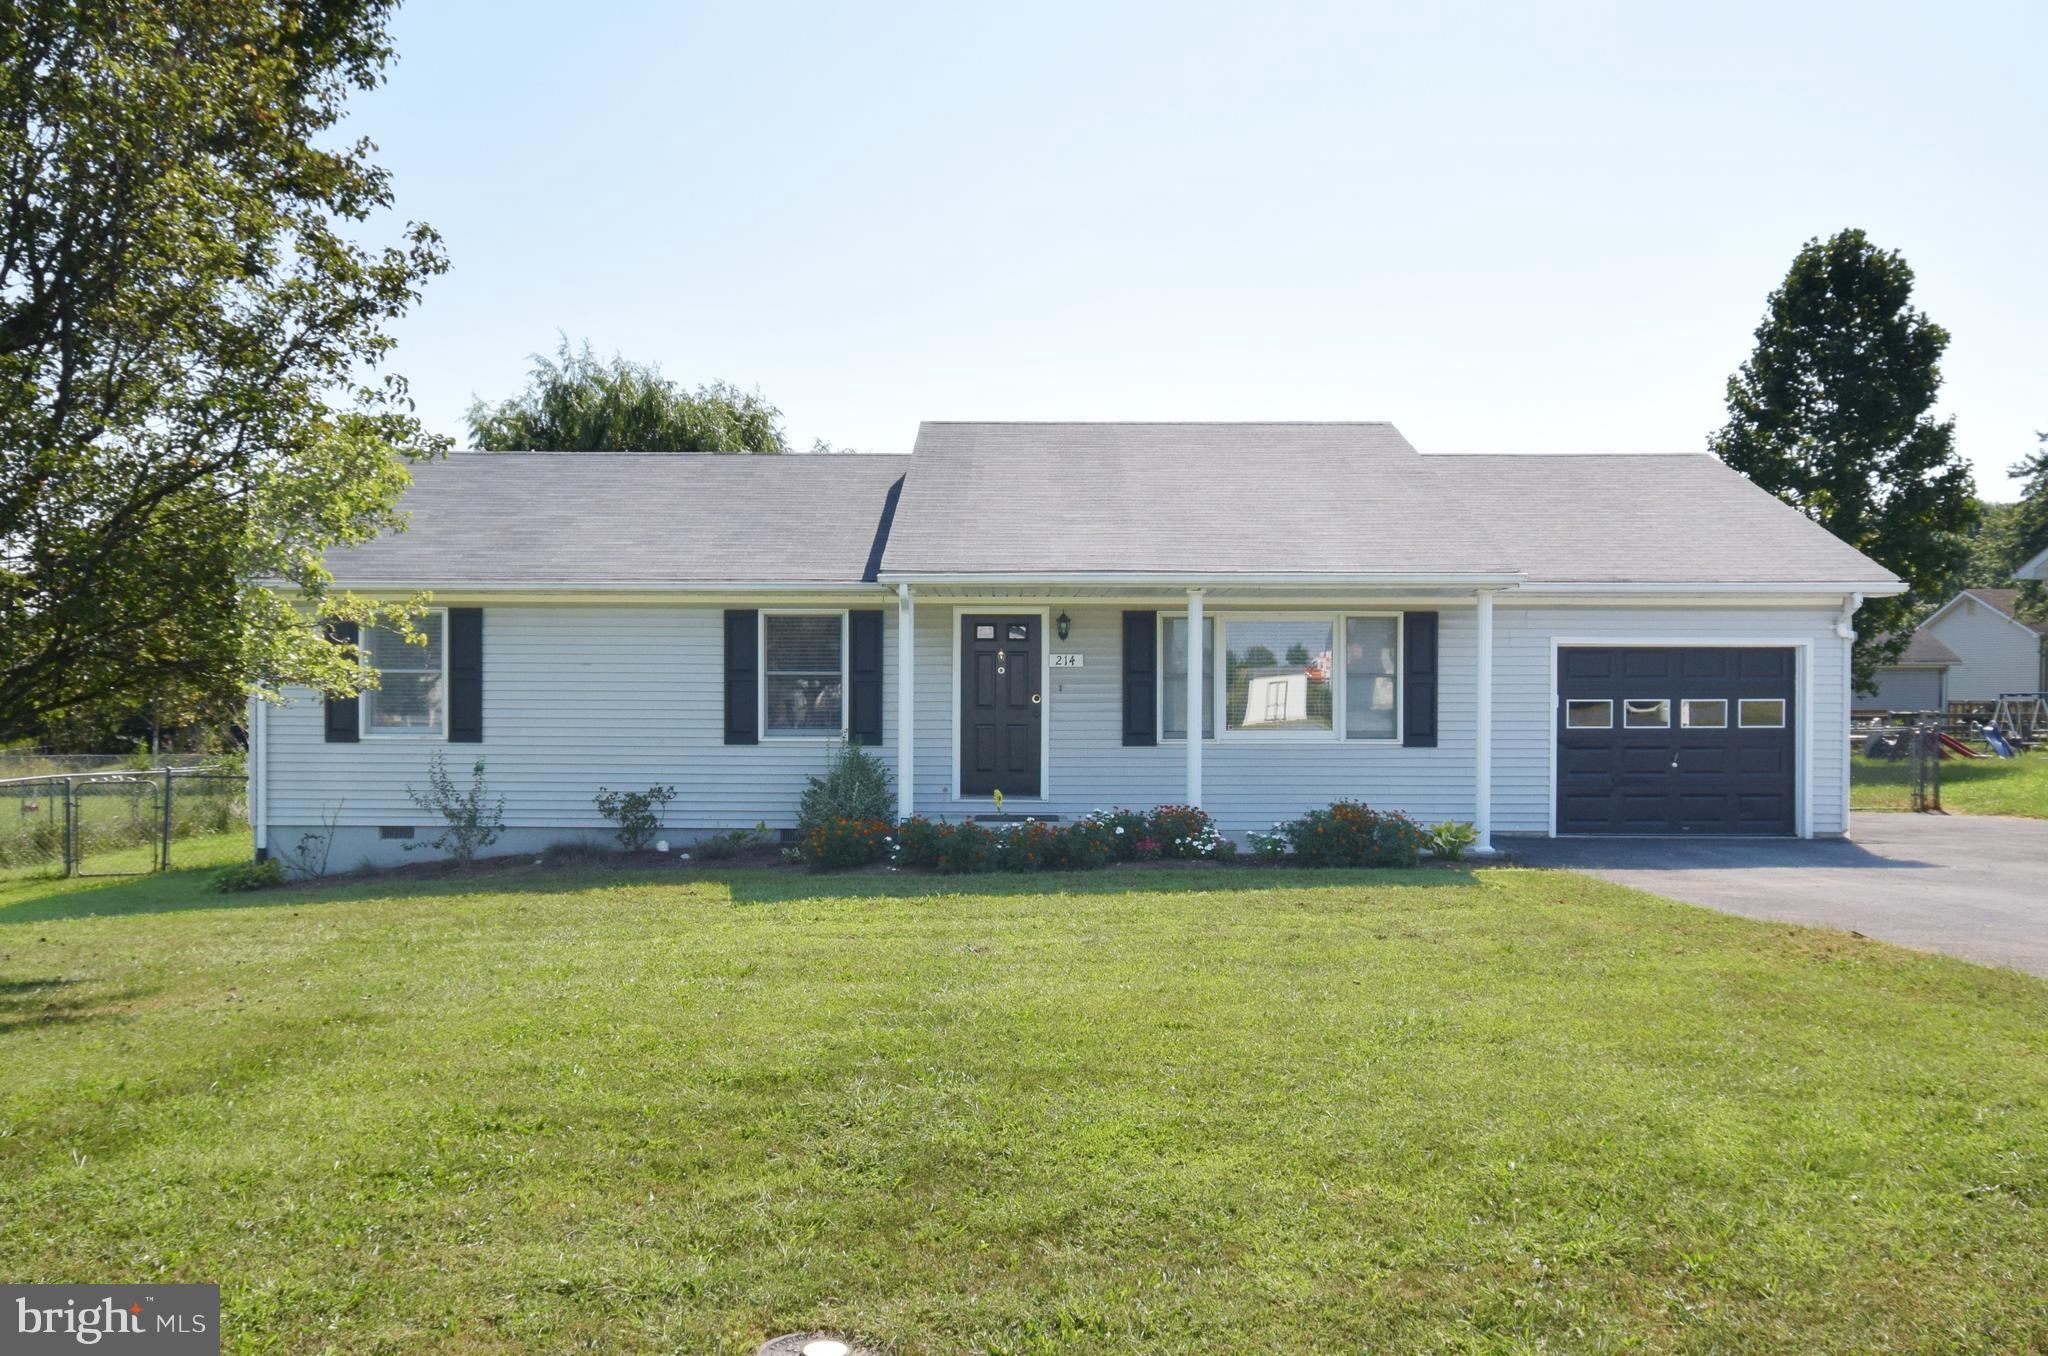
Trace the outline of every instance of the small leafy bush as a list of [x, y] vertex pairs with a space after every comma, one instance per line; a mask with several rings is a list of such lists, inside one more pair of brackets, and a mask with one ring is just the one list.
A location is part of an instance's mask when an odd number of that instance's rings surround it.
[[890, 827], [885, 821], [873, 818], [848, 819], [842, 818], [818, 824], [801, 838], [798, 846], [804, 864], [814, 871], [844, 870], [867, 865], [881, 859], [890, 849]]
[[767, 839], [769, 832], [764, 821], [754, 827], [730, 830], [706, 836], [693, 845], [692, 853], [704, 861], [719, 861], [735, 859], [747, 848]]
[[1106, 811], [1095, 811], [1084, 817], [1084, 821], [1100, 826], [1111, 837], [1111, 861], [1134, 861], [1137, 856], [1137, 842], [1149, 835], [1149, 816], [1144, 812], [1117, 807]]
[[955, 875], [997, 870], [997, 834], [972, 821], [956, 824], [915, 815], [898, 827], [895, 860], [898, 865]]
[[423, 792], [407, 786], [408, 797], [424, 811], [441, 817], [446, 827], [435, 838], [422, 842], [409, 842], [404, 845], [406, 852], [426, 847], [446, 852], [458, 865], [468, 865], [480, 851], [492, 845], [502, 833], [504, 800], [501, 795], [494, 804], [487, 800], [484, 759], [479, 757], [474, 764], [469, 789], [458, 792], [448, 773], [443, 756], [437, 751], [430, 760], [427, 789]]
[[1147, 827], [1149, 835], [1159, 846], [1159, 856], [1168, 859], [1196, 859], [1220, 856], [1219, 845], [1225, 842], [1210, 816], [1201, 809], [1183, 805], [1161, 805], [1150, 814]]
[[1276, 822], [1272, 832], [1250, 831], [1247, 836], [1254, 859], [1263, 864], [1277, 864], [1284, 860], [1289, 850], [1289, 844], [1284, 822]]
[[673, 785], [655, 785], [645, 791], [615, 792], [603, 786], [593, 800], [600, 814], [617, 825], [616, 835], [623, 851], [638, 851], [646, 847], [664, 827], [666, 806], [675, 798], [676, 791]]
[[893, 776], [886, 765], [859, 746], [843, 741], [835, 747], [830, 766], [822, 777], [811, 776], [799, 803], [797, 826], [799, 840], [808, 836], [811, 831], [827, 823], [842, 819], [893, 822], [895, 807]]
[[249, 892], [277, 887], [285, 883], [287, 877], [283, 864], [274, 857], [258, 862], [242, 863], [228, 869], [217, 878], [213, 887], [217, 892], [230, 893]]
[[1460, 821], [1445, 821], [1435, 825], [1428, 830], [1431, 850], [1436, 857], [1445, 861], [1457, 861], [1463, 859], [1466, 852], [1477, 840], [1477, 830], [1472, 823]]
[[1281, 826], [1297, 862], [1308, 867], [1383, 867], [1415, 865], [1430, 841], [1428, 830], [1413, 820], [1398, 812], [1377, 812], [1356, 801], [1340, 800], [1325, 809], [1314, 810]]

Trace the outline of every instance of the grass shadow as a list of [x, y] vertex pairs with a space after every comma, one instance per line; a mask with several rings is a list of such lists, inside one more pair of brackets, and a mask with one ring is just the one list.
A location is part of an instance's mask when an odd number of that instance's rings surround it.
[[1441, 888], [1476, 885], [1471, 865], [1400, 870], [1332, 870], [1234, 865], [1172, 864], [1123, 865], [1094, 872], [943, 876], [886, 872], [817, 875], [787, 868], [748, 868], [607, 866], [600, 864], [565, 866], [494, 864], [469, 871], [443, 874], [383, 873], [239, 894], [215, 893], [219, 868], [198, 868], [100, 883], [50, 882], [48, 891], [17, 889], [0, 898], [0, 927], [70, 919], [225, 909], [294, 909], [338, 902], [563, 894], [586, 890], [648, 887], [723, 888], [725, 897], [738, 904], [769, 904], [821, 899], [858, 899], [1068, 895], [1177, 894], [1346, 886]]

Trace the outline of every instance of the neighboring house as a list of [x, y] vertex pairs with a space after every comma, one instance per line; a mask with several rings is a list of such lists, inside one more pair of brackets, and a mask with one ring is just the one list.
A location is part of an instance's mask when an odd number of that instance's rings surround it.
[[2017, 589], [1964, 589], [1921, 623], [1914, 634], [1935, 640], [1956, 657], [1945, 671], [1944, 704], [1990, 704], [2003, 694], [2048, 690], [2048, 648], [2043, 648], [2048, 624], [2023, 620], [2017, 614]]
[[2048, 580], [2048, 549], [2044, 549], [2014, 571], [2013, 577], [2023, 580], [2033, 580], [2037, 581]]
[[323, 702], [309, 692], [257, 713], [251, 762], [257, 847], [279, 850], [334, 816], [333, 861], [388, 860], [427, 819], [406, 796], [438, 750], [460, 774], [479, 756], [506, 803], [507, 851], [606, 831], [591, 802], [598, 789], [675, 785], [669, 836], [794, 820], [799, 795], [843, 732], [892, 767], [902, 814], [987, 815], [999, 789], [1011, 813], [1072, 817], [1100, 807], [1196, 803], [1236, 833], [1345, 797], [1492, 832], [1837, 835], [1847, 828], [1849, 653], [1859, 598], [1902, 589], [1886, 571], [1709, 456], [1422, 456], [1389, 424], [928, 424], [910, 456], [738, 456], [462, 452], [415, 470], [409, 530], [330, 556], [338, 587], [392, 598], [431, 590], [426, 650], [363, 637], [383, 685], [356, 700]]
[[1860, 714], [1946, 711], [1948, 671], [1960, 662], [1959, 656], [1931, 632], [1917, 630], [1910, 634], [1905, 647], [1893, 663], [1875, 670], [1876, 689], [1870, 694], [1857, 694], [1853, 709]]

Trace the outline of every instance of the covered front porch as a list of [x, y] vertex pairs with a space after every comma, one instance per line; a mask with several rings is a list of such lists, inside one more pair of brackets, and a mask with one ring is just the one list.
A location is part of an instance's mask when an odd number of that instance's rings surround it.
[[[1114, 805], [1188, 804], [1206, 809], [1229, 832], [1262, 827], [1341, 797], [1428, 820], [1469, 819], [1491, 851], [1494, 600], [1518, 582], [1514, 576], [1310, 578], [886, 579], [897, 595], [894, 747], [900, 815], [963, 816], [1004, 812], [1068, 816]], [[1202, 636], [1198, 659], [1190, 660], [1188, 637]]]

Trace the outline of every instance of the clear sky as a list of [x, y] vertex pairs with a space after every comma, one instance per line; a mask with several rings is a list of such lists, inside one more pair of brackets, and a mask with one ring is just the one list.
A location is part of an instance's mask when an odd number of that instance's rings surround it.
[[358, 101], [351, 129], [374, 138], [397, 177], [398, 210], [444, 232], [454, 265], [401, 328], [398, 359], [432, 428], [460, 436], [469, 398], [507, 396], [561, 330], [695, 384], [719, 378], [759, 389], [784, 410], [793, 440], [904, 452], [920, 419], [1391, 419], [1424, 451], [1694, 451], [1721, 419], [1723, 382], [1748, 353], [1765, 298], [1804, 239], [1858, 225], [1915, 267], [1919, 305], [1952, 332], [1943, 403], [1989, 497], [2013, 497], [2004, 472], [2048, 425], [2048, 164], [2041, 60], [2048, 43], [2044, 4], [1846, 4], [802, 5], [415, 1], [396, 20], [399, 59], [388, 87]]

